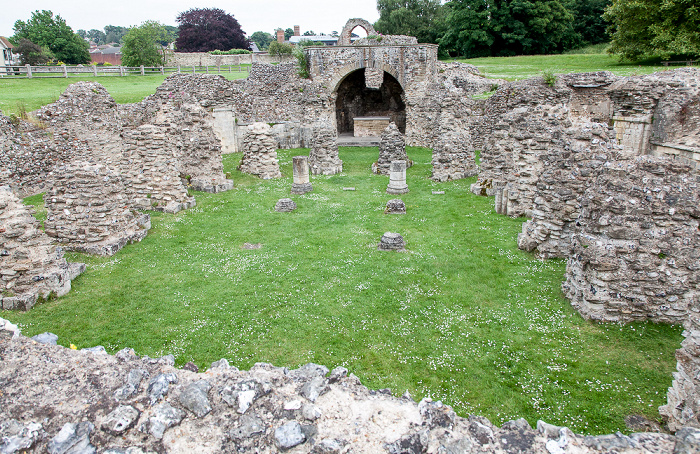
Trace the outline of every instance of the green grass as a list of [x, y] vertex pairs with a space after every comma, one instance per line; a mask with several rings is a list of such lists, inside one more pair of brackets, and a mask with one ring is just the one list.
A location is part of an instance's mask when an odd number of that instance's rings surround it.
[[[48, 78], [16, 79], [0, 78], [0, 109], [4, 115], [17, 114], [23, 111], [31, 112], [45, 105], [55, 102], [69, 85], [82, 80], [98, 82], [104, 86], [117, 103], [123, 104], [139, 102], [149, 95], [154, 94], [157, 88], [162, 84], [166, 77], [162, 75], [148, 75], [144, 76], [132, 75], [123, 77], [115, 76], [96, 76], [86, 76], [63, 78]], [[223, 77], [233, 80], [247, 77], [248, 71], [230, 73], [222, 72]]]
[[[455, 60], [477, 66], [481, 73], [490, 78], [500, 78], [508, 80], [517, 80], [540, 76], [544, 72], [550, 72], [559, 74], [579, 72], [610, 71], [616, 75], [623, 76], [647, 74], [663, 70], [668, 70], [669, 68], [656, 64], [635, 64], [619, 62], [617, 57], [602, 53], [583, 53], [579, 54], [545, 55], [506, 57], [496, 57], [465, 59]], [[584, 48], [583, 52], [588, 52]]]
[[[561, 260], [541, 261], [515, 247], [522, 221], [494, 214], [493, 199], [471, 195], [468, 188], [473, 179], [444, 183], [429, 181], [431, 150], [410, 147], [407, 152], [416, 165], [408, 170], [409, 193], [403, 196], [408, 211], [407, 215], [384, 215], [388, 177], [373, 175], [369, 170], [378, 148], [341, 148], [345, 172], [331, 177], [312, 176], [313, 193], [293, 197], [299, 208], [291, 213], [276, 213], [273, 208], [279, 198], [290, 197], [292, 157], [308, 150], [279, 151], [283, 178], [263, 181], [235, 170], [241, 154], [225, 155], [225, 170], [232, 173], [237, 187], [223, 194], [196, 193], [197, 207], [174, 215], [152, 213], [153, 227], [143, 242], [126, 247], [112, 258], [95, 258], [73, 253], [69, 259], [88, 262], [88, 270], [74, 281], [70, 294], [35, 307], [28, 313], [11, 312], [2, 315], [19, 324], [26, 336], [48, 331], [58, 334], [61, 345], [74, 344], [81, 348], [101, 344], [113, 353], [127, 346], [152, 357], [173, 353], [179, 366], [192, 360], [202, 368], [223, 357], [245, 370], [259, 360], [293, 368], [309, 362], [347, 367], [372, 389], [390, 387], [397, 396], [408, 390], [417, 400], [427, 395], [453, 406], [460, 415], [483, 414], [496, 423], [523, 416], [534, 426], [537, 419], [570, 427], [577, 432], [597, 434], [625, 430], [624, 417], [634, 413], [657, 419], [675, 368], [674, 351], [681, 342], [681, 328], [648, 323], [600, 325], [582, 320], [559, 291], [566, 264]], [[385, 231], [401, 232], [407, 242], [407, 252], [378, 252], [376, 246]], [[260, 250], [242, 250], [243, 243], [263, 243]], [[357, 191], [342, 191], [352, 185]]]

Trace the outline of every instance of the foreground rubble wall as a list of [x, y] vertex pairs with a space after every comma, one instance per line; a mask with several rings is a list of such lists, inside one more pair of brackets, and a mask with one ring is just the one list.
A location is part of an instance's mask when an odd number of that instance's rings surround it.
[[0, 396], [0, 447], [5, 452], [58, 452], [67, 446], [80, 446], [83, 452], [134, 453], [231, 453], [235, 452], [344, 453], [350, 452], [395, 453], [466, 453], [559, 452], [602, 453], [607, 452], [692, 453], [700, 447], [700, 429], [683, 429], [675, 436], [658, 433], [592, 436], [575, 435], [570, 430], [538, 422], [536, 431], [523, 419], [508, 422], [499, 428], [480, 416], [459, 417], [446, 405], [426, 399], [417, 404], [407, 395], [399, 399], [386, 391], [371, 391], [341, 366], [329, 372], [326, 367], [312, 364], [293, 370], [260, 363], [245, 372], [232, 367], [225, 360], [217, 361], [205, 374], [174, 368], [172, 357], [154, 359], [138, 356], [129, 348], [110, 356], [100, 348], [77, 350], [40, 343], [22, 336], [15, 327], [0, 318], [0, 350], [3, 360], [0, 376], [4, 391]]

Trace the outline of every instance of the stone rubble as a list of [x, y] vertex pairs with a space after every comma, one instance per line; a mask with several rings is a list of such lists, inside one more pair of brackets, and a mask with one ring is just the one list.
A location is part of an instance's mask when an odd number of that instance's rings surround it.
[[279, 199], [275, 206], [275, 211], [280, 212], [291, 212], [297, 209], [297, 205], [293, 200], [289, 198], [283, 198]]
[[474, 150], [469, 145], [469, 133], [467, 129], [463, 131], [452, 131], [441, 133], [436, 141], [433, 148], [432, 165], [432, 172], [431, 179], [441, 182], [472, 177], [478, 174], [478, 167], [476, 163]]
[[0, 186], [0, 309], [9, 310], [29, 310], [40, 298], [45, 299], [51, 296], [64, 296], [71, 288], [71, 281], [85, 270], [85, 265], [80, 263], [69, 264], [63, 257], [63, 253], [40, 228], [39, 222], [32, 216], [32, 212], [14, 194], [8, 186]]
[[150, 215], [136, 212], [128, 208], [127, 192], [120, 175], [106, 166], [97, 164], [93, 165], [87, 162], [77, 162], [58, 169], [53, 179], [55, 185], [53, 189], [45, 194], [44, 198], [47, 214], [44, 226], [46, 234], [62, 245], [65, 249], [103, 256], [111, 256], [127, 244], [140, 241], [145, 237], [150, 227]]
[[263, 179], [267, 179], [278, 178], [282, 176], [279, 167], [275, 143], [272, 137], [270, 126], [264, 123], [255, 123], [249, 126], [244, 139], [244, 152], [239, 166], [239, 170], [244, 173], [255, 175]]
[[313, 125], [313, 136], [309, 158], [310, 171], [314, 175], [333, 175], [342, 172], [342, 162], [339, 158], [337, 140], [337, 134], [328, 121], [322, 120]]
[[392, 199], [387, 202], [386, 207], [384, 213], [387, 214], [406, 214], [406, 206], [404, 202], [400, 199]]
[[403, 237], [398, 233], [391, 232], [387, 232], [382, 235], [380, 242], [377, 247], [378, 250], [383, 251], [405, 251], [405, 242]]
[[[223, 360], [215, 363], [203, 374], [175, 368], [168, 361], [135, 356], [133, 350], [125, 349], [113, 356], [41, 344], [7, 330], [7, 321], [0, 319], [0, 350], [3, 360], [0, 376], [4, 392], [0, 394], [0, 453], [71, 452], [130, 453], [219, 453], [248, 452], [273, 453], [339, 453], [346, 452], [399, 453], [447, 453], [478, 452], [486, 454], [519, 452], [600, 454], [611, 452], [642, 452], [651, 454], [692, 453], [700, 449], [700, 429], [689, 427], [678, 430], [676, 436], [660, 433], [645, 433], [586, 436], [574, 434], [568, 429], [538, 421], [534, 430], [525, 419], [509, 421], [499, 428], [485, 418], [473, 415], [460, 417], [447, 405], [427, 399], [417, 403], [408, 397], [393, 397], [390, 393], [371, 391], [343, 367], [331, 370], [311, 363], [295, 370], [259, 363], [247, 371], [240, 371]], [[152, 403], [147, 395], [148, 377], [177, 376], [160, 400]], [[140, 371], [134, 394], [120, 403], [113, 399], [115, 393], [131, 380], [133, 370]], [[226, 391], [252, 389], [254, 397], [241, 413], [238, 399], [231, 399]], [[182, 396], [194, 391], [198, 402], [208, 401], [210, 409], [198, 411]], [[323, 383], [325, 390], [312, 401], [302, 393], [315, 382]]]

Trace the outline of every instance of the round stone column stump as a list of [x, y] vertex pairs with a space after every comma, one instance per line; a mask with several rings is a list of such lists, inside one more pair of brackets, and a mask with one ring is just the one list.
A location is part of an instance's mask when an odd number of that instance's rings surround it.
[[390, 168], [390, 180], [386, 192], [390, 194], [404, 194], [410, 192], [406, 183], [406, 161], [392, 161]]
[[289, 212], [294, 211], [297, 207], [296, 203], [291, 199], [289, 198], [282, 198], [284, 199], [279, 199], [275, 207], [275, 211], [280, 212]]
[[291, 194], [304, 194], [313, 190], [313, 188], [309, 180], [309, 165], [307, 156], [295, 156], [293, 159], [293, 182], [291, 190]]
[[405, 251], [405, 242], [402, 236], [397, 233], [387, 232], [383, 234], [383, 235], [378, 246], [378, 250], [383, 251]]

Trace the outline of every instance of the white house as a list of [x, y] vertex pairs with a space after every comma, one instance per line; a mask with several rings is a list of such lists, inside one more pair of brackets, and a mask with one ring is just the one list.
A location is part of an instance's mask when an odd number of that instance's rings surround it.
[[9, 41], [6, 37], [0, 36], [0, 49], [2, 53], [2, 66], [17, 65], [19, 64], [19, 59], [17, 55], [13, 53], [14, 47]]

